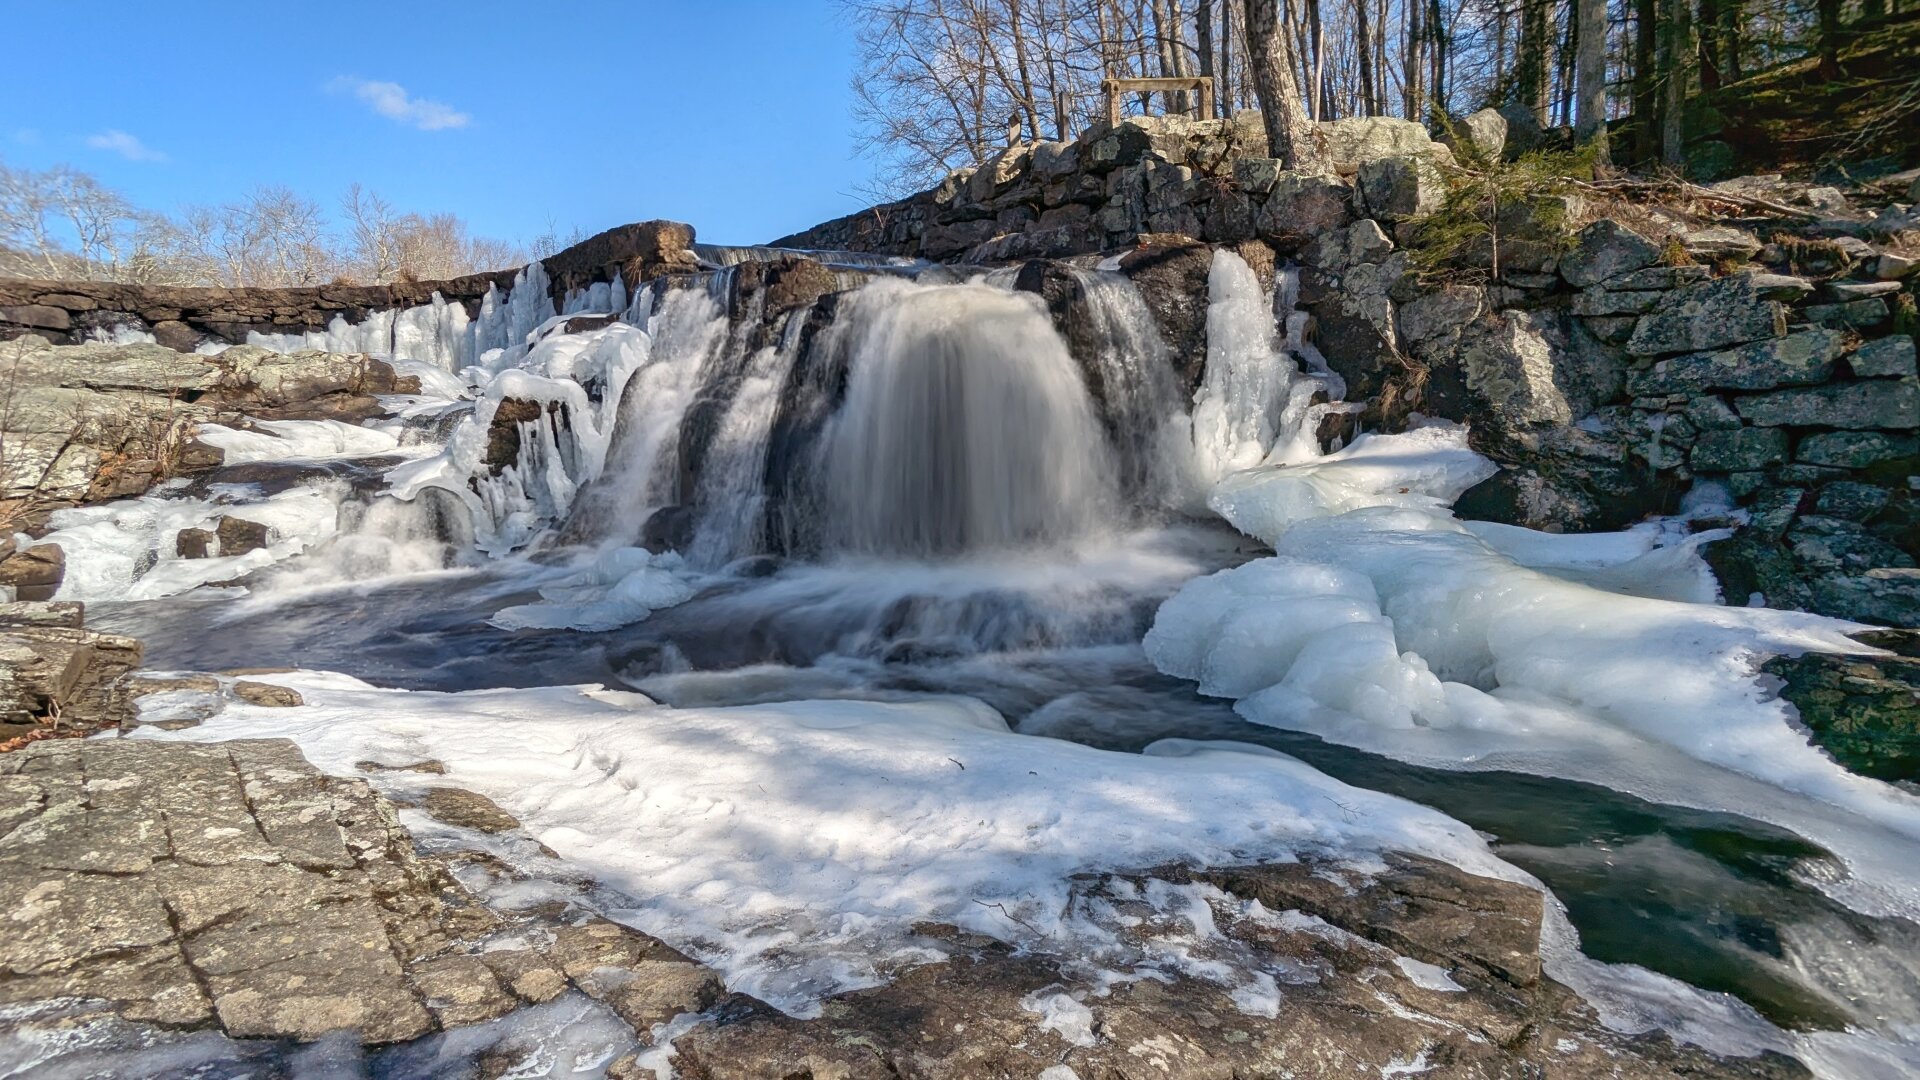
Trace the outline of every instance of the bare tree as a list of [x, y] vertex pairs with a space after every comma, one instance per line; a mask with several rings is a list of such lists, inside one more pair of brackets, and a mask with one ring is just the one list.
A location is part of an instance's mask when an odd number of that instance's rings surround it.
[[1575, 0], [1578, 29], [1575, 81], [1577, 88], [1576, 138], [1581, 144], [1592, 148], [1596, 165], [1605, 166], [1610, 160], [1606, 111], [1607, 95], [1606, 62], [1607, 0]]
[[1279, 18], [1276, 0], [1243, 0], [1249, 63], [1253, 84], [1261, 105], [1270, 151], [1286, 168], [1315, 172], [1323, 171], [1328, 164], [1324, 147], [1305, 111], [1296, 77], [1299, 67], [1292, 44]]

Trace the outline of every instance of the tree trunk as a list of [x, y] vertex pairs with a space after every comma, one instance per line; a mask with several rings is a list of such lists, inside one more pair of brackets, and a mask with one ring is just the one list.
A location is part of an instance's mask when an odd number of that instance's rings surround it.
[[1720, 48], [1719, 65], [1724, 82], [1738, 81], [1744, 77], [1741, 54], [1742, 53], [1744, 8], [1742, 0], [1717, 0], [1720, 18], [1720, 30], [1718, 35]]
[[[1181, 29], [1173, 8], [1164, 0], [1152, 0], [1151, 11], [1159, 76], [1168, 77], [1181, 75], [1181, 60], [1176, 42]], [[1167, 91], [1165, 97], [1165, 109], [1168, 114], [1183, 114], [1190, 109], [1187, 91]]]
[[1502, 4], [1495, 4], [1493, 12], [1494, 34], [1493, 54], [1494, 74], [1491, 89], [1487, 96], [1486, 105], [1497, 107], [1506, 97], [1508, 46], [1508, 9]]
[[1712, 92], [1720, 87], [1722, 80], [1719, 41], [1722, 23], [1719, 11], [1719, 0], [1699, 0], [1698, 59], [1700, 85], [1703, 92]]
[[1518, 49], [1515, 68], [1516, 82], [1516, 99], [1530, 109], [1543, 127], [1549, 124], [1548, 112], [1550, 88], [1551, 22], [1552, 0], [1522, 0]]
[[1579, 42], [1580, 24], [1574, 7], [1570, 4], [1568, 9], [1564, 37], [1558, 53], [1558, 77], [1559, 83], [1558, 106], [1558, 123], [1570, 127], [1574, 121], [1574, 64]]
[[1308, 74], [1311, 99], [1310, 115], [1316, 120], [1324, 120], [1329, 118], [1328, 108], [1329, 98], [1325, 76], [1324, 35], [1320, 0], [1304, 0], [1310, 49], [1309, 54]]
[[1841, 0], [1817, 0], [1817, 28], [1820, 59], [1819, 72], [1822, 78], [1831, 79], [1840, 77], [1839, 54], [1841, 32]]
[[1451, 38], [1445, 21], [1442, 0], [1430, 0], [1427, 21], [1431, 45], [1432, 70], [1428, 94], [1430, 116], [1414, 118], [1435, 128], [1446, 119], [1448, 108], [1448, 79], [1451, 56]]
[[1424, 92], [1427, 42], [1424, 18], [1425, 4], [1420, 0], [1406, 0], [1405, 41], [1402, 48], [1403, 70], [1403, 103], [1405, 119], [1420, 121], [1425, 112], [1425, 97]]
[[1632, 111], [1636, 138], [1633, 158], [1641, 162], [1653, 158], [1658, 151], [1660, 84], [1655, 62], [1659, 6], [1657, 0], [1634, 0], [1635, 26]]
[[1243, 0], [1249, 71], [1260, 103], [1271, 155], [1280, 160], [1284, 168], [1308, 172], [1323, 172], [1328, 164], [1322, 143], [1305, 113], [1295, 76], [1298, 66], [1292, 46], [1276, 10], [1277, 0]]
[[1607, 119], [1607, 0], [1576, 0], [1575, 20], [1579, 27], [1575, 79], [1577, 90], [1576, 137], [1581, 146], [1590, 147], [1596, 166], [1610, 165]]
[[1018, 85], [1019, 107], [1024, 116], [1028, 141], [1039, 141], [1043, 136], [1030, 65], [1020, 0], [1008, 0], [1009, 27], [1016, 63]]
[[1661, 159], [1669, 167], [1679, 168], [1684, 165], [1684, 114], [1694, 52], [1691, 19], [1691, 0], [1669, 0], [1662, 37], [1660, 69], [1664, 82], [1660, 133]]
[[1234, 76], [1233, 44], [1235, 33], [1233, 12], [1234, 6], [1231, 0], [1225, 0], [1222, 5], [1222, 23], [1220, 72], [1223, 80], [1225, 93], [1217, 91], [1217, 95], [1223, 102], [1224, 115], [1231, 117], [1238, 102], [1239, 87], [1235, 85]]
[[1369, 25], [1369, 0], [1356, 0], [1355, 6], [1360, 92], [1360, 107], [1366, 116], [1374, 116], [1380, 113], [1380, 103], [1375, 92], [1375, 79], [1372, 50], [1372, 36]]
[[[1213, 45], [1213, 17], [1212, 0], [1197, 0], [1195, 14], [1196, 48], [1199, 77], [1215, 77]], [[1222, 115], [1222, 87], [1216, 78], [1213, 98], [1215, 107], [1214, 118]]]

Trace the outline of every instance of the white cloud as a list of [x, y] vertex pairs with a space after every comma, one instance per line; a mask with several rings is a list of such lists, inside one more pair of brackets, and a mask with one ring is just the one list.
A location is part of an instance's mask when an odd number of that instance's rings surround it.
[[412, 97], [401, 84], [343, 76], [333, 81], [329, 87], [332, 91], [350, 93], [381, 115], [418, 129], [427, 131], [465, 127], [471, 119], [470, 115], [443, 103]]
[[85, 137], [85, 144], [92, 148], [114, 152], [131, 161], [142, 162], [157, 162], [166, 160], [165, 154], [147, 146], [136, 136], [115, 128]]

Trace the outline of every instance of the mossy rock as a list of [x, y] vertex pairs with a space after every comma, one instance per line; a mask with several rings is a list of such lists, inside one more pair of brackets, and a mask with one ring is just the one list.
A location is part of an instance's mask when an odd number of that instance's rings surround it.
[[1815, 743], [1854, 773], [1889, 781], [1920, 781], [1920, 658], [1920, 633], [1908, 631], [1878, 631], [1857, 635], [1863, 642], [1907, 654], [1884, 657], [1840, 656], [1821, 654], [1774, 658], [1763, 669], [1786, 680], [1780, 694], [1797, 708]]

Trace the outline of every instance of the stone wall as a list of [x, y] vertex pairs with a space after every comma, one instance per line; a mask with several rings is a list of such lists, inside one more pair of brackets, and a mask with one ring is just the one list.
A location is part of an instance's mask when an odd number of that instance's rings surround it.
[[[118, 327], [151, 333], [161, 345], [188, 352], [208, 341], [244, 344], [249, 332], [292, 333], [325, 328], [337, 315], [357, 324], [375, 312], [428, 305], [436, 294], [447, 302], [463, 304], [472, 316], [490, 287], [509, 287], [520, 267], [452, 279], [372, 285], [331, 284], [290, 288], [183, 288], [103, 282], [49, 281], [0, 277], [0, 341], [33, 334], [55, 344], [80, 344], [93, 339], [96, 330], [110, 334]], [[557, 304], [568, 289], [610, 279], [617, 270], [631, 282], [694, 269], [692, 227], [677, 222], [649, 221], [613, 228], [542, 260]]]
[[337, 315], [357, 324], [373, 312], [428, 304], [436, 292], [449, 302], [465, 303], [474, 310], [491, 284], [509, 285], [514, 270], [448, 280], [371, 286], [335, 285], [280, 289], [177, 288], [102, 282], [52, 281], [0, 278], [0, 340], [32, 333], [56, 344], [82, 344], [97, 329], [107, 332], [119, 327], [150, 332], [160, 344], [187, 352], [210, 340], [243, 344], [249, 331], [292, 333], [323, 328]]
[[1364, 163], [1397, 156], [1450, 161], [1452, 154], [1415, 123], [1387, 118], [1355, 118], [1321, 124], [1339, 177], [1313, 177], [1287, 173], [1269, 156], [1260, 114], [1244, 111], [1230, 120], [1196, 120], [1180, 116], [1130, 118], [1115, 126], [1096, 125], [1076, 141], [1025, 143], [1006, 148], [980, 167], [956, 171], [933, 189], [776, 240], [774, 246], [868, 252], [943, 261], [992, 262], [1093, 253], [1130, 247], [1142, 234], [1172, 234], [1225, 245], [1259, 238], [1290, 251], [1346, 217], [1354, 192], [1352, 179]]

